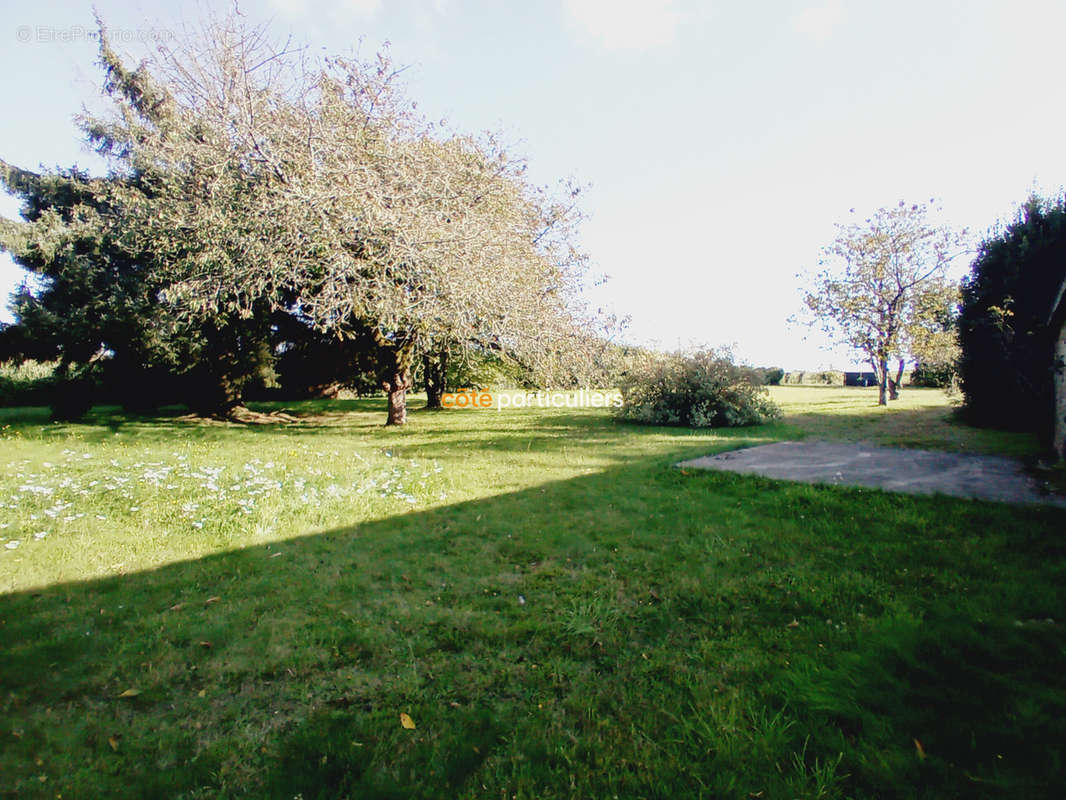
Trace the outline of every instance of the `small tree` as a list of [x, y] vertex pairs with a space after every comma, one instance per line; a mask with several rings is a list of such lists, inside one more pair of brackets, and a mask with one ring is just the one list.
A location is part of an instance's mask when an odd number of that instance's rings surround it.
[[[860, 224], [838, 225], [838, 238], [824, 250], [823, 265], [830, 264], [814, 278], [803, 299], [814, 324], [820, 324], [829, 336], [860, 354], [870, 365], [878, 380], [880, 406], [897, 397], [906, 361], [921, 330], [949, 311], [951, 286], [945, 274], [951, 262], [963, 249], [964, 235], [929, 223], [930, 204], [905, 205], [902, 201], [896, 208], [882, 208]], [[898, 360], [896, 374], [890, 374], [889, 361]]]
[[958, 343], [958, 321], [960, 294], [958, 287], [950, 283], [936, 283], [917, 295], [904, 329], [904, 343], [915, 362], [911, 378], [912, 385], [942, 388], [952, 390], [956, 387], [960, 349]]
[[772, 386], [776, 386], [780, 385], [785, 375], [784, 369], [779, 367], [764, 367], [757, 370], [762, 377], [765, 385]]

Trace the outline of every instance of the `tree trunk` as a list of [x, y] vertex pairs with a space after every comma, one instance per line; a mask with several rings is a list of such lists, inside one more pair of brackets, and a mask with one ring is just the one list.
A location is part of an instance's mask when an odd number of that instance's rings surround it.
[[412, 387], [413, 383], [411, 378], [412, 344], [405, 343], [398, 346], [390, 347], [386, 350], [389, 365], [382, 385], [387, 394], [388, 402], [388, 411], [386, 425], [405, 425], [407, 420], [406, 394]]
[[410, 385], [410, 374], [397, 372], [391, 375], [389, 380], [385, 381], [383, 385], [388, 397], [387, 425], [405, 425], [407, 420], [406, 399], [406, 392]]
[[267, 342], [268, 329], [264, 315], [247, 320], [232, 319], [204, 327], [203, 334], [206, 346], [200, 357], [201, 362], [191, 375], [187, 384], [189, 395], [186, 402], [192, 410], [200, 415], [235, 421], [250, 414], [243, 406], [246, 388], [257, 381], [268, 386], [276, 376], [273, 372], [273, 356]]
[[442, 394], [446, 391], [446, 374], [448, 355], [448, 348], [443, 348], [434, 354], [427, 353], [423, 355], [422, 360], [424, 385], [427, 396], [427, 408], [434, 409], [441, 409]]
[[204, 370], [192, 384], [190, 393], [185, 402], [193, 412], [201, 416], [235, 421], [235, 412], [242, 407], [243, 395], [241, 383], [228, 372]]
[[[905, 365], [905, 361], [901, 358], [899, 361], [895, 379], [888, 378], [889, 400], [895, 400], [899, 398], [900, 388]], [[887, 362], [886, 369], [887, 371]]]
[[216, 390], [213, 395], [214, 400], [215, 414], [222, 418], [232, 418], [235, 410], [243, 405], [243, 381], [236, 377], [231, 372], [217, 376]]
[[879, 389], [879, 395], [878, 406], [886, 406], [888, 401], [888, 391], [887, 387], [888, 377], [888, 365], [887, 358], [881, 358], [879, 359], [871, 359], [871, 366], [873, 366]]

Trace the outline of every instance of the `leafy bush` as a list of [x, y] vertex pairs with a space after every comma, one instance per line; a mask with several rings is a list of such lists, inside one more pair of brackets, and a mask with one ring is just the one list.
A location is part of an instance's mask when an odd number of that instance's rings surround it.
[[928, 362], [918, 361], [910, 375], [910, 385], [916, 387], [940, 388], [951, 390], [957, 386], [957, 364], [953, 362]]
[[88, 366], [63, 373], [58, 362], [42, 362], [27, 360], [18, 364], [10, 363], [0, 366], [0, 406], [50, 406], [52, 420], [63, 421], [74, 421], [82, 418], [90, 409], [93, 403], [101, 400], [101, 388], [99, 370]]
[[1049, 203], [1034, 196], [1028, 200], [1013, 223], [981, 244], [970, 274], [963, 281], [958, 337], [962, 352], [959, 369], [964, 402], [963, 414], [970, 423], [1019, 430], [1033, 431], [1050, 439], [1053, 416], [1054, 332], [1047, 325], [1053, 301], [1066, 275], [1066, 196]]
[[844, 386], [844, 373], [840, 371], [795, 371], [786, 373], [783, 378], [783, 383], [789, 385], [825, 385]]
[[764, 367], [757, 370], [761, 375], [765, 385], [780, 385], [786, 372], [780, 367]]
[[56, 363], [27, 360], [18, 365], [10, 364], [0, 366], [0, 406], [44, 406], [51, 402], [55, 392], [56, 380], [54, 373]]
[[621, 388], [623, 402], [616, 413], [620, 420], [649, 424], [680, 425], [695, 427], [734, 427], [763, 424], [780, 418], [780, 409], [769, 399], [760, 374], [757, 370], [735, 364], [729, 351], [705, 350], [690, 355], [674, 354], [651, 360], [623, 380]]

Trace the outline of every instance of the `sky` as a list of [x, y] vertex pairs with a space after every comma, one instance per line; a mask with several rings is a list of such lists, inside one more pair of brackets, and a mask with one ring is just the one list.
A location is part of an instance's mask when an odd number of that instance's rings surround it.
[[[594, 274], [608, 279], [590, 291], [590, 303], [630, 318], [625, 340], [662, 347], [730, 346], [744, 362], [796, 369], [846, 368], [854, 359], [788, 318], [801, 311], [803, 274], [817, 271], [821, 249], [834, 238], [836, 225], [883, 206], [937, 199], [942, 224], [968, 229], [977, 238], [1011, 216], [1032, 190], [1055, 195], [1066, 181], [1066, 111], [1061, 80], [1061, 42], [1066, 34], [1066, 2], [1030, 0], [919, 0], [767, 0], [758, 3], [684, 0], [262, 0], [241, 6], [244, 15], [323, 54], [355, 51], [367, 57], [387, 45], [422, 113], [468, 132], [497, 131], [527, 160], [532, 179], [548, 186], [570, 177], [588, 186], [581, 204], [588, 217], [579, 237]], [[104, 168], [84, 147], [72, 118], [84, 105], [99, 107], [99, 79], [91, 4], [59, 1], [14, 4], [4, 0], [0, 21], [0, 100], [8, 111], [0, 131], [0, 158], [22, 166]], [[208, 12], [226, 12], [228, 2], [95, 0], [119, 47], [136, 60], [148, 38], [183, 34]], [[0, 294], [6, 297], [25, 274], [0, 254]], [[16, 217], [18, 202], [0, 194], [0, 215]]]

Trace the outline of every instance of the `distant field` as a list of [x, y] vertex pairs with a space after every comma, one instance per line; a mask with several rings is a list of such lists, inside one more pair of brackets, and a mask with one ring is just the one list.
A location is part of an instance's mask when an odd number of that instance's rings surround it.
[[24, 797], [501, 797], [824, 797], [1059, 797], [1066, 782], [1066, 624], [1066, 511], [785, 483], [720, 473], [681, 473], [675, 461], [733, 447], [807, 436], [1027, 455], [1037, 451], [1030, 437], [969, 429], [953, 421], [942, 392], [911, 389], [885, 410], [868, 389], [780, 387], [772, 391], [787, 413], [779, 425], [721, 432], [616, 425], [604, 409], [414, 410], [407, 429], [384, 429], [381, 399], [286, 405], [305, 420], [300, 425], [239, 427], [166, 416], [146, 420], [99, 408], [84, 424], [50, 425], [43, 409], [0, 409], [0, 795]]

